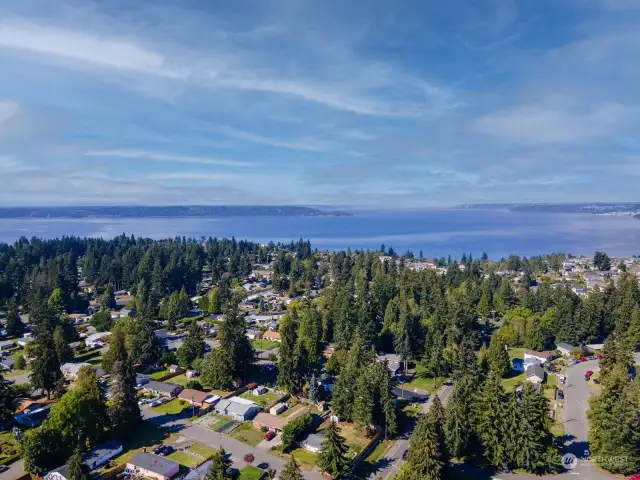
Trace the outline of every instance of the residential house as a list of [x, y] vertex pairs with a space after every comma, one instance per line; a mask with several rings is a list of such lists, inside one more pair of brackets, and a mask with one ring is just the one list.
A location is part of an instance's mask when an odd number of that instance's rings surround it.
[[175, 397], [185, 388], [180, 385], [175, 384], [167, 382], [161, 382], [153, 380], [143, 385], [143, 389], [157, 395], [165, 397]]
[[87, 466], [90, 471], [95, 469], [105, 464], [110, 460], [121, 454], [123, 451], [123, 445], [121, 441], [117, 439], [114, 439], [99, 445], [94, 449], [86, 453], [83, 457], [83, 463]]
[[[270, 331], [276, 331], [279, 329], [279, 325], [278, 321], [274, 320], [272, 320], [270, 321], [265, 323], [265, 327]], [[277, 340], [275, 341], [279, 341], [281, 340]]]
[[258, 329], [251, 327], [247, 329], [246, 334], [247, 338], [250, 340], [254, 340], [262, 337], [262, 331]]
[[404, 370], [404, 363], [402, 360], [401, 356], [394, 354], [386, 354], [384, 355], [379, 355], [377, 360], [383, 361], [387, 360], [388, 369], [392, 376], [400, 375]]
[[72, 380], [76, 379], [80, 369], [84, 366], [89, 367], [94, 369], [99, 377], [105, 376], [105, 372], [101, 368], [97, 368], [92, 365], [88, 363], [83, 362], [75, 363], [70, 362], [62, 365], [61, 370], [65, 378]]
[[147, 384], [148, 383], [153, 380], [153, 377], [143, 374], [136, 374], [136, 387], [140, 387]]
[[2, 358], [0, 361], [0, 367], [2, 370], [9, 371], [13, 369], [14, 367], [15, 360], [12, 358], [6, 357], [8, 358]]
[[317, 382], [318, 386], [322, 387], [325, 391], [329, 392], [333, 392], [334, 388], [334, 380], [332, 376], [328, 374], [324, 373], [317, 380]]
[[66, 464], [62, 466], [50, 471], [44, 476], [43, 480], [69, 480], [68, 468]]
[[165, 457], [144, 452], [138, 452], [127, 463], [125, 472], [139, 477], [152, 478], [158, 480], [169, 480], [178, 474], [180, 470], [180, 464]]
[[594, 353], [602, 351], [604, 347], [604, 344], [588, 344], [586, 346], [589, 351]]
[[135, 312], [136, 311], [124, 308], [120, 310], [119, 313], [120, 318], [129, 317], [133, 317], [135, 316]]
[[570, 356], [572, 351], [576, 349], [576, 347], [572, 345], [565, 342], [560, 342], [557, 346], [557, 350], [560, 351], [563, 356]]
[[13, 348], [15, 346], [15, 342], [12, 340], [7, 340], [3, 341], [0, 341], [0, 350], [5, 350]]
[[85, 343], [87, 347], [96, 349], [104, 347], [107, 344], [108, 338], [111, 334], [111, 332], [98, 332], [100, 333], [95, 333], [86, 337], [85, 339]]
[[530, 382], [536, 384], [540, 384], [544, 381], [545, 377], [545, 372], [543, 368], [540, 364], [533, 364], [526, 368], [526, 379]]
[[205, 480], [206, 477], [212, 464], [212, 460], [208, 460], [198, 467], [190, 470], [190, 471], [184, 478], [184, 480]]
[[202, 408], [207, 408], [211, 405], [215, 403], [220, 397], [207, 392], [204, 392], [192, 389], [184, 389], [178, 394], [178, 398], [179, 398], [188, 402], [193, 405], [198, 406]]
[[252, 401], [238, 397], [232, 397], [228, 399], [220, 400], [215, 407], [215, 411], [219, 414], [224, 415], [228, 415], [238, 421], [245, 421], [251, 419], [262, 409]]
[[263, 386], [259, 386], [252, 390], [252, 394], [256, 396], [259, 396], [267, 393], [267, 388]]
[[273, 331], [269, 330], [269, 331], [264, 332], [262, 338], [269, 341], [280, 342], [281, 340], [281, 335], [277, 331]]
[[187, 378], [196, 378], [200, 376], [200, 372], [197, 370], [187, 370], [185, 375], [186, 375]]
[[306, 439], [302, 443], [302, 447], [307, 450], [313, 453], [319, 453], [322, 447], [322, 444], [325, 440], [324, 436], [317, 434], [313, 433], [308, 435]]
[[34, 338], [25, 336], [26, 337], [21, 338], [16, 340], [16, 342], [19, 346], [24, 347], [33, 341], [33, 339]]
[[265, 412], [259, 412], [253, 420], [253, 424], [255, 428], [260, 429], [264, 427], [271, 431], [275, 433], [280, 433], [284, 428], [290, 419], [276, 416]]
[[21, 413], [14, 416], [14, 419], [18, 424], [33, 428], [39, 427], [49, 414], [51, 406], [50, 405], [34, 403], [30, 405]]
[[67, 314], [66, 317], [71, 320], [72, 320], [75, 325], [81, 324], [87, 321], [87, 314], [74, 313], [72, 314]]
[[272, 407], [271, 408], [269, 412], [272, 415], [277, 415], [283, 412], [288, 409], [288, 405], [285, 403], [281, 402], [279, 403], [278, 403]]
[[169, 366], [169, 372], [172, 374], [180, 374], [184, 372], [184, 368], [183, 370], [180, 366], [174, 364]]

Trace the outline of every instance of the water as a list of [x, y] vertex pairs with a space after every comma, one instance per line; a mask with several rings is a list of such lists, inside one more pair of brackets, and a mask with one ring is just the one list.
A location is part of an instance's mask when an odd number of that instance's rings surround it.
[[382, 243], [402, 254], [409, 248], [417, 254], [421, 249], [426, 256], [447, 256], [460, 257], [463, 252], [471, 252], [477, 256], [486, 251], [491, 258], [505, 257], [512, 253], [527, 256], [558, 252], [591, 255], [598, 249], [614, 256], [628, 256], [640, 253], [640, 221], [627, 216], [601, 216], [585, 214], [555, 214], [519, 213], [497, 210], [432, 210], [393, 212], [392, 211], [360, 212], [351, 217], [299, 217], [215, 218], [55, 219], [0, 219], [0, 241], [12, 242], [21, 236], [51, 238], [66, 235], [113, 237], [122, 233], [158, 239], [179, 236], [199, 238], [203, 236], [232, 237], [262, 242], [309, 239], [314, 247], [322, 249], [378, 249]]

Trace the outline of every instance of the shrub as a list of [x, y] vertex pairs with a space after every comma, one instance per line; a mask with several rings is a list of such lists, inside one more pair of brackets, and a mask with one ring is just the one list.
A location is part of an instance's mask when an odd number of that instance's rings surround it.
[[255, 459], [254, 455], [250, 453], [244, 456], [244, 461], [247, 463], [252, 463]]
[[291, 448], [297, 440], [313, 426], [313, 416], [308, 412], [297, 417], [286, 425], [284, 428], [282, 436], [282, 450], [285, 452]]
[[203, 386], [199, 381], [195, 380], [189, 380], [185, 385], [186, 388], [201, 391], [203, 391]]
[[18, 356], [15, 361], [14, 365], [15, 369], [22, 370], [26, 369], [26, 362], [23, 356]]

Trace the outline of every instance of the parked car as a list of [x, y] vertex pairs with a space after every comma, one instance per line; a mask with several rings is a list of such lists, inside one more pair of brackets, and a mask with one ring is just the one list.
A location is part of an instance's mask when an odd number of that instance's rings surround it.
[[557, 395], [558, 398], [563, 399], [564, 399], [564, 394], [562, 390], [558, 390]]
[[591, 376], [592, 376], [594, 372], [592, 370], [588, 370], [585, 375], [590, 377]]
[[166, 445], [162, 445], [156, 454], [162, 456], [166, 456], [174, 452], [174, 448], [170, 446]]
[[588, 361], [588, 358], [586, 357], [582, 357], [578, 360], [581, 362], [585, 362]]
[[640, 480], [640, 473], [635, 473], [637, 474], [633, 474], [628, 477], [628, 480]]
[[9, 467], [5, 465], [0, 465], [0, 473], [4, 472], [10, 469], [9, 468]]
[[402, 456], [403, 460], [406, 460], [408, 456], [408, 449], [404, 451]]
[[605, 358], [604, 357], [604, 355], [602, 354], [596, 354], [596, 358], [599, 359]]
[[275, 433], [272, 431], [270, 431], [266, 433], [264, 437], [264, 440], [268, 441], [272, 440], [275, 436]]

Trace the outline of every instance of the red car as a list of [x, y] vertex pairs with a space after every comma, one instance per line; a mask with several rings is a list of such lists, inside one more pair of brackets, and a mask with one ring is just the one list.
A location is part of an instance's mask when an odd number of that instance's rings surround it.
[[602, 354], [596, 354], [596, 358], [599, 359], [605, 358], [604, 357], [604, 355]]
[[269, 441], [275, 437], [275, 433], [273, 431], [268, 431], [264, 437], [264, 440]]
[[589, 360], [585, 357], [582, 357], [578, 360], [581, 362], [586, 362]]
[[594, 372], [590, 370], [588, 370], [585, 375], [589, 377], [593, 375]]
[[635, 474], [631, 475], [628, 478], [628, 480], [640, 480], [640, 473]]

